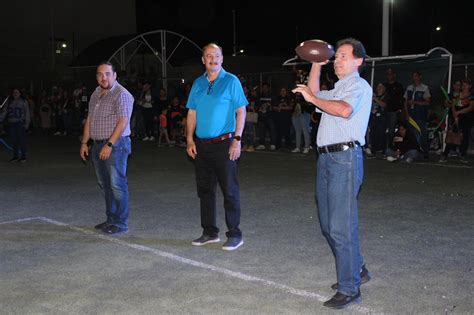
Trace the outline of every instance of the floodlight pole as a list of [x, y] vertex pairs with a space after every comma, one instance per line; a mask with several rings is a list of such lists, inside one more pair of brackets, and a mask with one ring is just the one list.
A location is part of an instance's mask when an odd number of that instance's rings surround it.
[[237, 54], [236, 35], [236, 24], [235, 9], [232, 10], [233, 29], [233, 54], [231, 55], [236, 56]]
[[390, 31], [390, 16], [391, 6], [392, 0], [383, 0], [383, 11], [382, 18], [383, 16], [382, 27], [382, 56], [388, 56], [389, 54]]

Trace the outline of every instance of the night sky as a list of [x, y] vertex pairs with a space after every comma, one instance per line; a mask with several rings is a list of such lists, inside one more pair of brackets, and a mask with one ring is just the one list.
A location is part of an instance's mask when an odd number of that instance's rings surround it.
[[[333, 44], [339, 39], [346, 37], [354, 37], [364, 42], [368, 54], [375, 57], [381, 55], [382, 21], [382, 0], [332, 1], [313, 1], [289, 2], [285, 5], [278, 5], [274, 2], [238, 1], [197, 1], [191, 2], [179, 0], [165, 2], [149, 0], [137, 0], [137, 32], [161, 29], [172, 30], [188, 37], [201, 46], [210, 41], [216, 41], [223, 46], [225, 55], [232, 53], [233, 35], [232, 10], [236, 11], [236, 21], [237, 45], [251, 55], [267, 55], [292, 56], [296, 45], [303, 40], [316, 38], [325, 40]], [[467, 1], [455, 1], [395, 0], [393, 8], [392, 31], [392, 44], [391, 55], [426, 53], [432, 47], [443, 46], [453, 53], [465, 54], [474, 52], [472, 40], [474, 33], [474, 25], [471, 21], [472, 11], [467, 10]], [[439, 33], [434, 30], [438, 24], [443, 28]]]

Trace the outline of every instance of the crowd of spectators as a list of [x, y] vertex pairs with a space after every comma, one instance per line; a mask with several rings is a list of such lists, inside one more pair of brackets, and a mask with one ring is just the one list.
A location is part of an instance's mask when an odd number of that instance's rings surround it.
[[[431, 110], [431, 97], [430, 88], [422, 82], [422, 74], [415, 70], [412, 75], [413, 83], [404, 88], [397, 80], [395, 69], [389, 69], [385, 72], [388, 79], [375, 85], [371, 117], [367, 134], [367, 144], [365, 150], [368, 157], [381, 157], [391, 161], [399, 161], [411, 162], [429, 158], [429, 151], [435, 149], [442, 154], [440, 162], [446, 161], [448, 157], [458, 155], [461, 161], [466, 161], [467, 150], [472, 126], [474, 121], [474, 97], [471, 92], [472, 85], [469, 79], [454, 81], [452, 92], [448, 95], [445, 104], [449, 124], [447, 128], [458, 130], [464, 135], [460, 145], [448, 144], [442, 152], [442, 135], [444, 117], [440, 117]], [[294, 86], [274, 86], [266, 82], [251, 87], [243, 77], [241, 81], [248, 101], [246, 122], [243, 139], [243, 151], [266, 150], [308, 154], [315, 146], [320, 115], [314, 111], [314, 106], [306, 103], [300, 95], [288, 91]], [[157, 141], [159, 146], [185, 146], [186, 111], [186, 103], [192, 84], [183, 82], [173, 89], [173, 94], [169, 95], [166, 89], [160, 87], [147, 80], [132, 80], [125, 85], [135, 98], [133, 113], [131, 121], [132, 138], [138, 141]], [[80, 85], [73, 89], [69, 89], [59, 86], [54, 86], [48, 91], [43, 91], [36, 96], [31, 95], [24, 89], [20, 89], [22, 98], [28, 102], [30, 116], [29, 131], [34, 127], [41, 130], [44, 135], [63, 136], [80, 136], [83, 123], [87, 115], [89, 99], [92, 90], [84, 85]], [[296, 70], [294, 84], [307, 82], [307, 73], [303, 70]], [[334, 82], [321, 82], [321, 89], [331, 89]], [[5, 130], [0, 122], [0, 134], [5, 134]]]

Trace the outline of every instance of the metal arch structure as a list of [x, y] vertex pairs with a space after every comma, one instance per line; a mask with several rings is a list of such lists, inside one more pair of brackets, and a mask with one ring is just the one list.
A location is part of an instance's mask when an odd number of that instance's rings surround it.
[[[163, 83], [163, 87], [166, 88], [167, 84], [167, 66], [172, 67], [168, 63], [176, 51], [183, 42], [186, 41], [196, 48], [201, 54], [202, 48], [193, 41], [182, 34], [167, 30], [156, 30], [152, 31], [146, 32], [136, 36], [125, 43], [112, 54], [108, 59], [109, 63], [113, 60], [118, 64], [120, 70], [125, 70], [127, 65], [130, 63], [139, 50], [144, 45], [148, 48], [161, 64]], [[154, 47], [149, 42], [146, 37], [158, 34], [160, 34], [160, 48], [158, 49]], [[169, 35], [178, 37], [179, 39], [175, 46], [170, 49], [167, 48], [167, 38]], [[127, 55], [126, 52], [126, 47], [134, 43], [138, 44], [131, 54]]]

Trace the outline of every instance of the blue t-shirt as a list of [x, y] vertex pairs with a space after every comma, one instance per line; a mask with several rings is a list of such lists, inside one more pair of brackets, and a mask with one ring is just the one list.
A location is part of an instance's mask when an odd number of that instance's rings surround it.
[[204, 139], [217, 137], [223, 134], [234, 132], [236, 125], [236, 109], [247, 106], [248, 102], [243, 91], [242, 85], [236, 76], [222, 69], [216, 79], [212, 84], [208, 81], [206, 73], [198, 77], [194, 82], [188, 98], [186, 107], [196, 111], [196, 128], [195, 132], [197, 137]]

